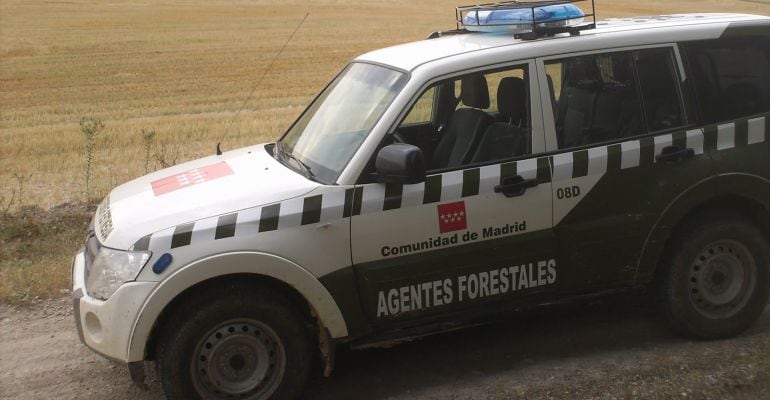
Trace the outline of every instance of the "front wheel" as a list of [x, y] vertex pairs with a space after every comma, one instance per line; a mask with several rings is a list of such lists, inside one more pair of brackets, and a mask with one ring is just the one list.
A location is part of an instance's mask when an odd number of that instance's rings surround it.
[[675, 250], [662, 266], [664, 270], [658, 286], [664, 311], [669, 323], [675, 331], [685, 336], [703, 339], [715, 339], [729, 337], [742, 333], [755, 322], [767, 305], [769, 288], [770, 247], [767, 237], [751, 223], [741, 217], [724, 217], [694, 225], [685, 231], [675, 245]]
[[267, 287], [254, 287], [242, 285], [229, 285], [211, 290], [194, 297], [173, 315], [162, 331], [156, 352], [156, 368], [166, 396], [170, 399], [237, 399], [241, 400], [290, 399], [299, 397], [308, 377], [312, 360], [311, 338], [300, 314], [289, 306], [291, 300]]

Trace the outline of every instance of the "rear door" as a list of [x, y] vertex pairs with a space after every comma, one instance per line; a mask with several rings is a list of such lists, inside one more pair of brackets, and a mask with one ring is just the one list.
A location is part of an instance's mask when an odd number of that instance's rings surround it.
[[[550, 169], [547, 157], [541, 156], [544, 145], [539, 94], [528, 89], [536, 86], [537, 79], [531, 75], [535, 62], [526, 62], [490, 71], [481, 71], [489, 87], [490, 106], [482, 111], [501, 121], [497, 98], [501, 80], [526, 82], [517, 105], [526, 117], [524, 121], [506, 121], [497, 126], [504, 128], [515, 123], [526, 136], [526, 149], [519, 154], [512, 152], [495, 157], [474, 156], [478, 148], [469, 151], [475, 158], [464, 162], [458, 167], [429, 171], [426, 182], [414, 185], [390, 185], [371, 183], [357, 186], [352, 199], [352, 257], [366, 314], [371, 324], [381, 326], [415, 325], [456, 315], [486, 311], [489, 304], [510, 304], [527, 296], [553, 292], [561, 279], [555, 257], [555, 241], [552, 224]], [[459, 87], [463, 76], [445, 78], [429, 84], [419, 97], [433, 96], [434, 87]], [[497, 186], [520, 183], [518, 193], [495, 192]], [[425, 103], [416, 99], [413, 112], [427, 112], [419, 106]], [[402, 125], [406, 126], [415, 119], [407, 114]], [[477, 139], [469, 145], [478, 147], [483, 139]], [[460, 103], [459, 108], [470, 108]]]
[[687, 78], [681, 66], [678, 50], [674, 44], [650, 47], [577, 54], [537, 60], [543, 74], [540, 86], [553, 94], [545, 96], [548, 149], [552, 150], [554, 222], [560, 259], [569, 275], [564, 278], [574, 290], [598, 289], [634, 281], [637, 277], [637, 269], [651, 230], [667, 207], [686, 191], [696, 187], [707, 197], [715, 191], [713, 184], [699, 185], [714, 174], [711, 156], [704, 148], [712, 138], [692, 123], [693, 117], [686, 110], [682, 84]]

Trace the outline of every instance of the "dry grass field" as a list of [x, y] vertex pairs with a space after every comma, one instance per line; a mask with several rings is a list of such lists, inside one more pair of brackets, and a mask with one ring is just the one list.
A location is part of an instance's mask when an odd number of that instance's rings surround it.
[[[381, 0], [318, 0], [314, 1], [242, 0], [205, 1], [201, 0], [74, 0], [70, 1], [0, 0], [0, 234], [0, 300], [34, 298], [68, 286], [68, 259], [77, 246], [83, 228], [66, 217], [66, 207], [51, 215], [18, 213], [26, 205], [48, 210], [63, 203], [99, 199], [116, 185], [168, 164], [212, 154], [226, 132], [225, 150], [276, 139], [320, 89], [351, 59], [364, 51], [423, 38], [432, 31], [454, 28], [454, 7], [464, 3], [460, 0], [387, 1]], [[667, 1], [597, 0], [600, 17], [703, 11], [744, 12], [770, 15], [769, 0], [693, 0]], [[78, 122], [85, 117], [102, 120], [104, 127], [95, 138], [88, 194], [85, 187], [86, 141]], [[307, 12], [309, 16], [260, 85], [255, 84]], [[65, 221], [63, 231], [50, 228]], [[252, 89], [255, 95], [244, 104]]]
[[[48, 208], [63, 202], [84, 199], [85, 140], [77, 122], [83, 117], [101, 118], [106, 127], [97, 137], [89, 197], [100, 198], [113, 186], [159, 167], [155, 152], [171, 163], [211, 154], [229, 124], [233, 124], [223, 146], [230, 149], [278, 137], [319, 89], [350, 59], [367, 50], [424, 38], [430, 31], [453, 28], [454, 7], [463, 1], [431, 0], [424, 1], [340, 0], [303, 1], [247, 0], [85, 1], [0, 0], [0, 194], [7, 202], [23, 177], [21, 202]], [[660, 1], [598, 0], [598, 12], [605, 17], [693, 11], [725, 11], [770, 14], [768, 2], [700, 0]], [[309, 17], [237, 118], [236, 114], [263, 71], [307, 12]], [[142, 131], [155, 131], [148, 158]]]

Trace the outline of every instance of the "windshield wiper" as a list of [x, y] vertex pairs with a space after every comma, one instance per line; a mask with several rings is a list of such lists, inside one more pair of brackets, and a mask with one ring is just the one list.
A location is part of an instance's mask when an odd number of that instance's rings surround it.
[[282, 159], [286, 161], [291, 160], [299, 167], [300, 171], [306, 178], [311, 180], [316, 181], [315, 176], [311, 169], [311, 167], [292, 154], [285, 151], [284, 147], [282, 142], [277, 141], [274, 148], [275, 148], [276, 152], [275, 152], [279, 159]]

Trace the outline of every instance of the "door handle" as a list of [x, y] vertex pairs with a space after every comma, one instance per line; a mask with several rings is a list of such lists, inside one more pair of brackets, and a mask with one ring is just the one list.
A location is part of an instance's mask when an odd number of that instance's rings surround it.
[[539, 185], [538, 179], [525, 179], [519, 175], [507, 177], [502, 180], [501, 185], [495, 186], [494, 189], [495, 193], [502, 193], [509, 198], [522, 196], [526, 191], [527, 189], [535, 187]]
[[656, 162], [662, 162], [668, 165], [673, 165], [678, 164], [682, 162], [686, 159], [694, 157], [695, 153], [692, 148], [685, 148], [683, 149], [676, 146], [669, 146], [662, 149], [661, 153], [655, 156]]

